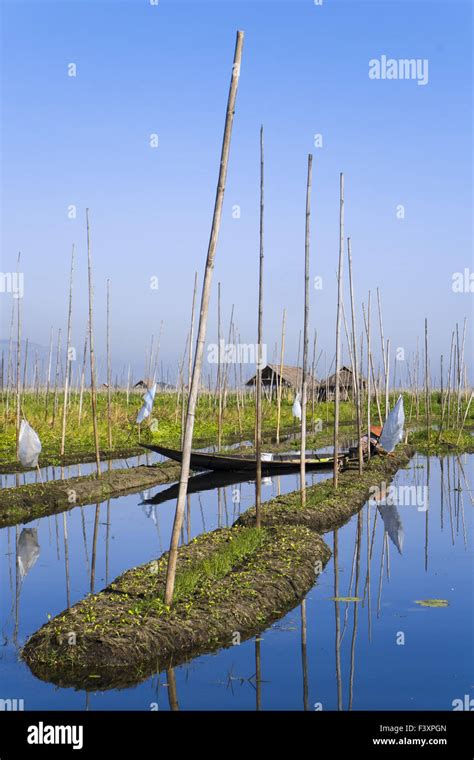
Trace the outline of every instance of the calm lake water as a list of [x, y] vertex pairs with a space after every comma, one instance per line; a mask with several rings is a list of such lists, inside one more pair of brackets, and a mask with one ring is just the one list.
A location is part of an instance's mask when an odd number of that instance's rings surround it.
[[[167, 491], [168, 486], [153, 488], [144, 495], [130, 495], [0, 531], [0, 619], [2, 642], [0, 653], [0, 699], [23, 699], [25, 710], [42, 709], [139, 710], [198, 709], [391, 710], [452, 709], [452, 701], [474, 693], [472, 596], [473, 588], [472, 527], [472, 456], [431, 458], [418, 455], [395, 478], [391, 505], [368, 504], [340, 530], [324, 535], [334, 554], [304, 602], [254, 639], [212, 655], [202, 656], [170, 672], [159, 673], [130, 689], [91, 693], [59, 688], [36, 679], [17, 654], [27, 638], [49, 618], [80, 599], [93, 588], [97, 591], [126, 569], [159, 556], [169, 544], [175, 500], [152, 506], [140, 504], [144, 497]], [[222, 525], [229, 525], [254, 502], [254, 483], [244, 483], [191, 495], [184, 540]], [[298, 488], [297, 475], [264, 480], [263, 499]], [[433, 608], [420, 605], [416, 601], [442, 599], [447, 606]], [[308, 474], [308, 484], [329, 477], [329, 473]], [[350, 597], [360, 601], [341, 601]]]

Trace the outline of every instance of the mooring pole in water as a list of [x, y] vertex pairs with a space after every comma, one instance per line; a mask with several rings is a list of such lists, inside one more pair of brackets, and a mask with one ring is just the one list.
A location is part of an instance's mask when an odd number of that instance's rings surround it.
[[97, 476], [101, 476], [101, 471], [99, 441], [97, 419], [97, 401], [96, 390], [95, 367], [95, 359], [93, 333], [93, 300], [92, 267], [90, 240], [89, 209], [86, 209], [87, 256], [88, 258], [88, 284], [89, 306], [89, 341], [90, 361], [91, 383], [91, 404], [93, 423], [93, 427], [95, 450], [96, 460]]
[[342, 172], [340, 175], [340, 204], [339, 227], [339, 248], [338, 281], [337, 313], [336, 322], [336, 344], [335, 367], [335, 397], [334, 420], [334, 449], [333, 482], [334, 488], [338, 488], [338, 462], [339, 440], [339, 416], [340, 394], [339, 380], [340, 366], [340, 339], [341, 317], [342, 289], [343, 264], [344, 242], [344, 176]]
[[310, 153], [308, 157], [306, 199], [305, 222], [305, 255], [304, 278], [304, 314], [303, 337], [302, 379], [301, 416], [301, 436], [300, 459], [300, 473], [301, 503], [304, 508], [306, 502], [305, 458], [306, 446], [306, 421], [307, 399], [307, 381], [308, 347], [309, 297], [309, 268], [310, 246], [310, 224], [311, 202], [312, 176], [312, 161], [313, 157]]
[[165, 604], [171, 606], [173, 599], [179, 538], [183, 520], [190, 466], [190, 462], [196, 403], [199, 386], [206, 333], [213, 268], [222, 212], [235, 104], [239, 79], [244, 37], [244, 33], [240, 31], [237, 33], [231, 81], [228, 99], [220, 166], [213, 217], [202, 290], [200, 314], [194, 364], [190, 392], [188, 401], [179, 492], [174, 521], [168, 561], [165, 596]]
[[255, 485], [256, 503], [256, 527], [261, 528], [261, 491], [262, 469], [261, 465], [262, 433], [262, 344], [263, 322], [263, 274], [264, 252], [264, 134], [262, 125], [260, 131], [260, 205], [259, 228], [259, 277], [258, 300], [258, 325], [256, 381], [256, 451], [256, 481]]

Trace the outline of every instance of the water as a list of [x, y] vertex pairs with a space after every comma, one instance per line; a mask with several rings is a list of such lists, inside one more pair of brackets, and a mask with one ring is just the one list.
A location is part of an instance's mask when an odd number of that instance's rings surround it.
[[[35, 629], [66, 607], [68, 596], [72, 605], [90, 591], [92, 567], [95, 563], [94, 589], [98, 590], [128, 567], [148, 561], [168, 547], [175, 502], [141, 506], [139, 495], [126, 496], [98, 506], [78, 507], [66, 514], [42, 519], [25, 527], [38, 529], [39, 557], [34, 534], [22, 532], [22, 527], [0, 530], [1, 585], [0, 622], [4, 647], [0, 651], [0, 697], [24, 699], [25, 709], [160, 709], [241, 709], [348, 710], [452, 709], [452, 701], [474, 693], [472, 602], [472, 507], [467, 480], [472, 470], [472, 457], [434, 459], [416, 455], [407, 470], [398, 473], [394, 482], [399, 503], [396, 507], [367, 506], [336, 532], [324, 535], [334, 554], [304, 602], [256, 638], [214, 654], [202, 656], [183, 666], [151, 677], [132, 688], [93, 693], [62, 689], [38, 680], [18, 658], [18, 648]], [[190, 523], [185, 526], [185, 538], [230, 523], [254, 502], [254, 484], [245, 483], [191, 495]], [[265, 481], [263, 499], [297, 488], [297, 475]], [[28, 570], [21, 584], [16, 585], [15, 542], [19, 538], [20, 559]], [[435, 609], [418, 605], [416, 600], [445, 599], [449, 606]], [[318, 482], [329, 473], [308, 474], [308, 482]], [[361, 598], [359, 602], [333, 601], [347, 596]], [[65, 556], [64, 523], [67, 530], [68, 563]], [[165, 489], [167, 485], [149, 490], [150, 496]], [[97, 551], [93, 562], [94, 527]]]

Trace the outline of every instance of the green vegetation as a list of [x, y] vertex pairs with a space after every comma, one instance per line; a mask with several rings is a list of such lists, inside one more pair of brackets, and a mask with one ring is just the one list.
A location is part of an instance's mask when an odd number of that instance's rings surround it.
[[[103, 457], [129, 456], [139, 451], [139, 442], [154, 442], [179, 448], [181, 440], [181, 414], [182, 396], [174, 392], [157, 393], [152, 418], [143, 424], [140, 431], [134, 421], [142, 402], [142, 392], [130, 393], [128, 401], [126, 392], [118, 389], [112, 392], [111, 416], [113, 445], [112, 450], [108, 451], [107, 422], [107, 393], [102, 390], [98, 394], [99, 443]], [[64, 464], [93, 456], [93, 433], [89, 391], [84, 393], [80, 425], [79, 420], [79, 394], [73, 391], [70, 397], [66, 435], [66, 457], [59, 457], [63, 398], [60, 392], [57, 397], [56, 412], [53, 416], [54, 399], [51, 393], [45, 415], [45, 394], [28, 391], [22, 397], [22, 410], [25, 417], [38, 433], [42, 442], [41, 464]], [[223, 414], [222, 439], [224, 443], [254, 439], [255, 407], [253, 393], [239, 394], [229, 391], [226, 395]], [[197, 447], [216, 444], [218, 428], [218, 403], [216, 397], [206, 392], [198, 398], [193, 444]], [[7, 413], [5, 392], [0, 400], [0, 459], [4, 462], [15, 462], [15, 397], [11, 394]], [[330, 402], [315, 403], [314, 416], [310, 398], [308, 408], [308, 435], [322, 429], [328, 438], [333, 423], [334, 403]], [[423, 395], [404, 392], [407, 429], [422, 431], [425, 427], [425, 403]], [[448, 443], [455, 439], [468, 402], [463, 394], [458, 414], [453, 401], [448, 425], [446, 412], [442, 440]], [[266, 438], [274, 437], [277, 427], [277, 406], [275, 398], [271, 400], [265, 397], [263, 401], [263, 433]], [[285, 392], [282, 402], [280, 431], [282, 435], [297, 429], [292, 414], [293, 392]], [[439, 426], [442, 410], [440, 392], [430, 394], [430, 423]], [[342, 425], [354, 424], [356, 410], [351, 402], [341, 402], [340, 419]], [[474, 427], [474, 404], [472, 404], [465, 423], [465, 428]], [[375, 400], [370, 411], [373, 424], [380, 424]], [[398, 393], [390, 393], [390, 404], [395, 403]], [[433, 430], [434, 442], [438, 433]], [[320, 420], [318, 427], [313, 427]]]

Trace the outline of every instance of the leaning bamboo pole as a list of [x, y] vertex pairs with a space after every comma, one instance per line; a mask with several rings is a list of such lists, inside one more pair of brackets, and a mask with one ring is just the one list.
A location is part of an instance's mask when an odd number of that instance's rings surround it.
[[72, 302], [73, 279], [74, 263], [74, 245], [72, 246], [70, 276], [69, 295], [68, 316], [67, 327], [66, 350], [66, 369], [64, 387], [64, 395], [62, 421], [61, 442], [60, 453], [62, 457], [65, 452], [65, 444], [67, 417], [69, 380], [70, 356], [71, 330]]
[[308, 158], [307, 176], [306, 199], [305, 222], [305, 255], [304, 278], [304, 313], [303, 336], [302, 378], [301, 417], [301, 436], [300, 459], [300, 480], [301, 502], [303, 508], [306, 504], [306, 423], [307, 401], [308, 348], [309, 296], [309, 272], [310, 250], [310, 224], [311, 202], [312, 176], [312, 162], [313, 156], [309, 153]]
[[244, 34], [240, 30], [237, 35], [228, 100], [217, 189], [204, 277], [197, 339], [190, 393], [188, 402], [179, 492], [176, 508], [168, 560], [165, 595], [165, 604], [171, 606], [173, 599], [179, 538], [183, 521], [189, 474], [196, 402], [200, 379], [209, 307], [210, 294], [216, 249], [222, 213], [233, 120], [240, 71]]
[[92, 272], [92, 266], [90, 238], [89, 211], [86, 207], [86, 224], [87, 246], [88, 268], [88, 286], [89, 334], [90, 374], [91, 372], [91, 405], [95, 451], [97, 476], [101, 475], [100, 453], [97, 416], [97, 397], [96, 392], [95, 361], [93, 331], [93, 295]]
[[[363, 466], [362, 435], [361, 405], [360, 388], [360, 381], [358, 367], [358, 359], [356, 329], [354, 293], [352, 271], [352, 261], [351, 240], [349, 236], [347, 239], [348, 259], [348, 269], [350, 293], [351, 309], [352, 336], [353, 342], [353, 360], [354, 384], [356, 408], [357, 433], [358, 441], [359, 474], [362, 474]], [[369, 440], [370, 438], [370, 430], [369, 432]]]
[[334, 449], [333, 482], [334, 488], [338, 488], [338, 467], [339, 433], [339, 417], [340, 395], [339, 377], [341, 348], [340, 343], [342, 288], [344, 244], [344, 176], [342, 172], [340, 175], [340, 202], [339, 225], [339, 253], [338, 276], [337, 314], [336, 319], [336, 350], [335, 373], [335, 398], [334, 421]]
[[262, 125], [260, 131], [260, 205], [259, 228], [259, 276], [258, 299], [258, 325], [257, 348], [256, 387], [256, 422], [255, 437], [256, 459], [256, 480], [255, 485], [256, 507], [256, 527], [261, 528], [261, 489], [262, 473], [261, 460], [262, 438], [262, 343], [263, 321], [263, 275], [264, 253], [264, 134]]

